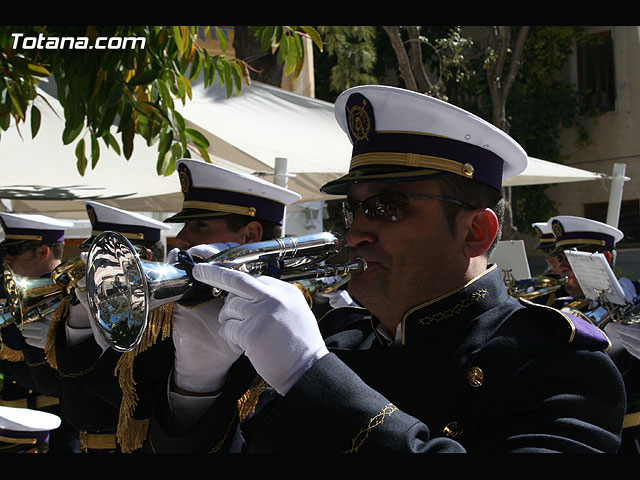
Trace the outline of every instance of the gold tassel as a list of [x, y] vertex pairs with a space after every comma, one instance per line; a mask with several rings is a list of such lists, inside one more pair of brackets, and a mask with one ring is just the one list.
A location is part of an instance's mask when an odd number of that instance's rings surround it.
[[133, 364], [137, 355], [143, 352], [160, 340], [164, 340], [171, 335], [173, 324], [173, 303], [167, 303], [150, 312], [147, 327], [141, 340], [133, 350], [122, 354], [116, 366], [114, 374], [118, 377], [123, 396], [120, 408], [119, 418], [116, 436], [118, 442], [123, 453], [129, 453], [141, 447], [147, 435], [150, 419], [139, 420], [132, 417], [137, 405], [138, 399], [133, 372]]
[[0, 360], [4, 360], [12, 362], [21, 362], [25, 360], [23, 352], [20, 350], [15, 350], [9, 347], [5, 344], [0, 344]]
[[248, 415], [254, 412], [260, 395], [270, 386], [258, 375], [253, 381], [249, 388], [237, 401], [237, 406], [240, 420], [244, 420]]
[[70, 304], [69, 297], [64, 297], [61, 301], [53, 316], [48, 332], [47, 338], [44, 350], [45, 352], [45, 357], [48, 363], [54, 370], [58, 369], [56, 356], [55, 345], [57, 325], [62, 318], [66, 318], [69, 313], [69, 306]]
[[[142, 447], [142, 445], [147, 436], [151, 419], [147, 418], [142, 420], [131, 418], [126, 423], [126, 425], [121, 425], [120, 420], [118, 426], [118, 430], [116, 438], [119, 444], [122, 453], [130, 453]], [[126, 436], [121, 431], [121, 429], [126, 429]]]

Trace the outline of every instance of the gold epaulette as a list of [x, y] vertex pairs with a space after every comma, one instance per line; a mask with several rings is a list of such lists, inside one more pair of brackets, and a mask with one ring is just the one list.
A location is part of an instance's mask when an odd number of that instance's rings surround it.
[[133, 374], [133, 364], [136, 356], [149, 348], [159, 340], [164, 340], [171, 335], [173, 324], [173, 311], [174, 303], [167, 303], [150, 312], [147, 327], [141, 340], [134, 349], [122, 354], [115, 368], [114, 375], [118, 377], [119, 384], [122, 390], [123, 397], [120, 407], [119, 418], [116, 435], [117, 440], [123, 453], [129, 453], [141, 447], [147, 436], [149, 425], [149, 419], [138, 420], [133, 417], [139, 398], [135, 387], [136, 383]]

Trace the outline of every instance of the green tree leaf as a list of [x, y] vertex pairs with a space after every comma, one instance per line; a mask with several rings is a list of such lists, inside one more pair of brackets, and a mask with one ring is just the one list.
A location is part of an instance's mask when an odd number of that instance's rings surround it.
[[135, 135], [133, 122], [131, 121], [122, 128], [121, 134], [122, 138], [123, 154], [128, 161], [130, 159], [134, 149], [134, 135]]
[[322, 53], [323, 50], [323, 42], [321, 37], [317, 30], [310, 26], [301, 26], [300, 28], [311, 38], [313, 42]]
[[210, 144], [207, 138], [199, 131], [192, 128], [185, 128], [186, 133], [195, 146], [205, 149], [209, 148]]
[[226, 52], [227, 44], [227, 42], [226, 37], [224, 33], [218, 26], [215, 27], [217, 38], [219, 42], [222, 52]]
[[83, 138], [77, 143], [75, 151], [75, 155], [77, 159], [77, 169], [80, 175], [84, 175], [87, 165], [87, 159], [85, 155], [85, 143]]
[[32, 138], [35, 138], [39, 130], [41, 123], [41, 113], [39, 109], [34, 105], [31, 109], [31, 128]]
[[99, 158], [100, 152], [100, 147], [97, 138], [93, 132], [91, 134], [91, 168], [94, 169], [97, 164]]

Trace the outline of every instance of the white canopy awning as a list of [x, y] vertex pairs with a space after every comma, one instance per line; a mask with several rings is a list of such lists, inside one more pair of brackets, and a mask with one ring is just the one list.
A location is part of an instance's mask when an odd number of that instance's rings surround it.
[[133, 157], [128, 161], [100, 141], [100, 159], [94, 170], [89, 165], [84, 176], [79, 175], [76, 167], [75, 142], [69, 145], [63, 145], [64, 114], [63, 109], [57, 99], [39, 89], [40, 96], [33, 101], [42, 113], [41, 126], [35, 138], [31, 139], [30, 118], [19, 129], [14, 124], [0, 136], [0, 167], [3, 173], [0, 177], [0, 196], [3, 200], [4, 210], [10, 205], [12, 211], [20, 213], [41, 213], [46, 215], [73, 218], [72, 212], [78, 211], [85, 216], [84, 200], [91, 199], [106, 203], [131, 206], [138, 205], [145, 208], [129, 208], [133, 210], [152, 210], [166, 207], [161, 200], [164, 195], [180, 191], [179, 182], [175, 176], [166, 177], [157, 175], [155, 166], [157, 153], [154, 147], [148, 147], [143, 139], [136, 136]]
[[218, 83], [206, 88], [200, 79], [192, 85], [192, 101], [175, 106], [189, 124], [205, 134], [210, 142], [210, 153], [262, 174], [269, 180], [274, 180], [276, 158], [286, 158], [288, 162], [288, 187], [303, 196], [303, 202], [335, 198], [320, 193], [319, 188], [329, 181], [347, 173], [352, 149], [350, 142], [335, 120], [332, 103], [307, 97], [257, 82], [243, 86], [241, 95], [226, 96], [225, 89]]
[[[188, 125], [196, 127], [210, 139], [209, 153], [213, 163], [244, 173], [254, 173], [274, 182], [276, 158], [286, 158], [288, 162], [288, 187], [302, 195], [302, 202], [334, 198], [320, 193], [319, 186], [347, 172], [351, 149], [349, 141], [333, 119], [333, 104], [297, 95], [277, 88], [257, 83], [244, 87], [241, 95], [228, 98], [218, 83], [207, 89], [197, 82], [193, 85], [193, 100], [180, 109]], [[14, 125], [0, 137], [0, 163], [5, 173], [0, 179], [0, 198], [10, 200], [10, 210], [27, 213], [36, 211], [50, 216], [73, 217], [72, 212], [84, 213], [84, 200], [91, 199], [129, 210], [174, 212], [181, 208], [182, 195], [177, 174], [166, 177], [157, 175], [155, 168], [157, 153], [156, 146], [149, 147], [143, 139], [136, 137], [132, 159], [128, 161], [101, 143], [101, 155], [95, 170], [88, 167], [83, 177], [76, 171], [75, 144], [63, 145], [64, 114], [61, 105], [52, 95], [40, 90], [43, 97], [34, 101], [42, 113], [42, 124], [36, 137], [31, 139], [29, 120], [21, 126], [22, 137]], [[47, 91], [54, 92], [54, 87], [44, 85]]]
[[[205, 89], [200, 81], [193, 84], [193, 99], [179, 109], [188, 124], [197, 128], [209, 138], [211, 159], [216, 164], [246, 173], [258, 173], [273, 182], [276, 158], [286, 158], [288, 162], [288, 187], [302, 195], [301, 203], [336, 198], [319, 193], [319, 186], [347, 172], [351, 151], [350, 143], [334, 119], [333, 104], [292, 93], [256, 82], [244, 87], [241, 94], [227, 98], [223, 88], [217, 83]], [[128, 161], [100, 142], [101, 152], [99, 161], [95, 169], [88, 167], [84, 177], [76, 171], [75, 144], [63, 145], [64, 114], [59, 102], [51, 95], [41, 91], [53, 110], [40, 97], [34, 101], [42, 113], [42, 124], [36, 137], [31, 139], [29, 120], [22, 127], [22, 138], [14, 125], [0, 137], [0, 164], [3, 173], [0, 177], [0, 209], [23, 213], [36, 213], [63, 218], [85, 218], [84, 200], [91, 199], [131, 211], [158, 212], [174, 212], [180, 210], [182, 195], [177, 174], [165, 177], [156, 174], [156, 145], [149, 147], [143, 139], [136, 136], [133, 157]], [[591, 180], [603, 177], [599, 174], [531, 158], [529, 167], [519, 176], [504, 183], [512, 186]], [[45, 90], [56, 92], [50, 85]]]
[[528, 157], [528, 164], [526, 169], [518, 176], [508, 179], [503, 182], [503, 186], [518, 186], [559, 183], [585, 181], [606, 178], [606, 175], [539, 159], [532, 157]]

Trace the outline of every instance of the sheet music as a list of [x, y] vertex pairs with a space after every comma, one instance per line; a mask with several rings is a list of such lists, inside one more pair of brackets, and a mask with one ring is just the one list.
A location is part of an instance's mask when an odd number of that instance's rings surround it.
[[489, 259], [489, 263], [496, 263], [502, 272], [509, 272], [515, 280], [525, 280], [531, 278], [530, 270], [525, 248], [524, 241], [520, 240], [508, 240], [504, 241], [499, 241]]
[[605, 257], [602, 253], [594, 253], [569, 250], [564, 252], [576, 278], [586, 298], [593, 300], [601, 300], [612, 304], [621, 305], [626, 304], [625, 298], [623, 290], [612, 269]]

